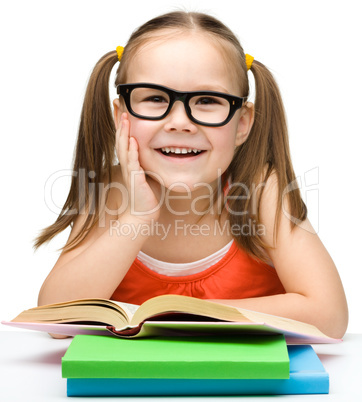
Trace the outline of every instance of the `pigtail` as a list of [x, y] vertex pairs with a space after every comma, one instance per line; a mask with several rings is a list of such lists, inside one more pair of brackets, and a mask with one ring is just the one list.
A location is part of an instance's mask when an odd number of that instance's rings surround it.
[[[288, 210], [291, 216], [297, 218], [291, 221], [291, 228], [295, 227], [297, 222], [303, 221], [307, 215], [307, 210], [306, 206], [301, 198], [299, 189], [283, 193], [288, 186], [295, 181], [295, 174], [293, 169], [290, 155], [287, 125], [283, 103], [276, 81], [268, 69], [261, 63], [255, 60], [251, 68], [255, 81], [255, 115], [253, 127], [246, 142], [240, 146], [234, 157], [229, 169], [233, 182], [245, 184], [242, 189], [236, 187], [230, 191], [229, 195], [239, 197], [230, 201], [230, 225], [236, 224], [240, 227], [246, 227], [252, 225], [254, 232], [247, 236], [238, 236], [236, 239], [240, 246], [261, 260], [265, 260], [265, 255], [262, 250], [270, 248], [263, 240], [262, 230], [258, 235], [257, 230], [260, 224], [259, 215], [260, 200], [267, 181], [271, 174], [276, 174], [278, 186], [278, 194], [277, 209], [274, 230], [274, 236], [276, 236], [284, 203], [287, 201]], [[246, 199], [240, 204], [240, 197]], [[244, 194], [247, 188], [248, 194]]]
[[75, 219], [81, 214], [86, 216], [82, 227], [78, 234], [67, 246], [67, 250], [74, 248], [85, 235], [99, 221], [100, 207], [100, 184], [106, 181], [111, 182], [111, 170], [114, 162], [115, 128], [109, 96], [109, 80], [112, 69], [118, 60], [117, 52], [113, 51], [103, 56], [96, 65], [90, 77], [86, 91], [82, 110], [74, 160], [73, 173], [69, 194], [57, 219], [53, 224], [43, 230], [34, 243], [35, 249], [50, 240], [69, 226], [74, 224]]

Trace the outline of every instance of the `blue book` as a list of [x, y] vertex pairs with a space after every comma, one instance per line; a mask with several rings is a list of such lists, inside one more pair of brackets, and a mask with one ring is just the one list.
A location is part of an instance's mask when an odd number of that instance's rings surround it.
[[205, 395], [270, 395], [293, 394], [329, 394], [329, 376], [311, 345], [288, 345], [288, 351], [290, 362], [290, 379], [257, 379], [253, 380], [231, 379], [154, 379], [114, 378], [67, 378], [67, 396], [159, 396], [186, 395], [190, 396]]

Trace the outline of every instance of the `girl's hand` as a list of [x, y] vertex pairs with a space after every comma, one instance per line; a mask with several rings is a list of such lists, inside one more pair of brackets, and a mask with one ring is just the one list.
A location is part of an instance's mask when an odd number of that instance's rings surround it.
[[116, 148], [117, 156], [121, 166], [123, 180], [128, 192], [128, 207], [125, 213], [129, 214], [134, 219], [146, 223], [150, 223], [154, 220], [157, 220], [159, 215], [159, 203], [153, 191], [147, 181], [145, 173], [140, 165], [139, 161], [138, 144], [135, 138], [130, 136], [130, 123], [125, 112], [121, 117], [121, 123], [116, 132]]

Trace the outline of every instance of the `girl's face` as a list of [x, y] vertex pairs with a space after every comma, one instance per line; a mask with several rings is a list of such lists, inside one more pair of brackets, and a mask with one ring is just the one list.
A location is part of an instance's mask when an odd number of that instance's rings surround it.
[[[179, 192], [192, 191], [204, 185], [214, 184], [218, 178], [227, 168], [232, 160], [235, 148], [245, 141], [250, 130], [253, 120], [252, 108], [243, 108], [238, 110], [230, 122], [220, 127], [206, 127], [193, 122], [187, 117], [183, 102], [176, 101], [168, 115], [163, 120], [153, 121], [140, 119], [128, 114], [132, 135], [138, 141], [140, 165], [165, 187]], [[240, 96], [238, 83], [232, 78], [236, 75], [229, 71], [234, 67], [228, 65], [223, 54], [209, 38], [199, 33], [189, 33], [169, 36], [163, 40], [151, 40], [141, 47], [132, 60], [127, 75], [127, 83], [151, 83], [165, 86], [180, 91], [210, 90]], [[117, 99], [114, 101], [116, 126], [118, 126], [121, 113], [128, 110]], [[171, 149], [202, 150], [197, 155], [193, 152], [185, 154], [167, 153], [163, 152], [166, 148]]]

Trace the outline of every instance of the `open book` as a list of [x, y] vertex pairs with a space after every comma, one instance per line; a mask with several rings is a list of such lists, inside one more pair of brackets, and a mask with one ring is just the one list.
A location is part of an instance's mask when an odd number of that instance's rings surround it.
[[189, 335], [226, 334], [231, 335], [257, 333], [269, 334], [274, 333], [284, 334], [289, 343], [335, 343], [341, 340], [328, 337], [312, 325], [289, 319], [230, 306], [206, 300], [180, 295], [161, 295], [148, 300], [140, 306], [103, 299], [83, 299], [37, 307], [24, 311], [11, 321], [1, 323], [17, 327], [44, 331], [56, 334], [72, 335], [81, 334], [101, 334], [105, 333], [123, 337], [132, 337], [180, 334]]

